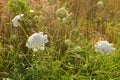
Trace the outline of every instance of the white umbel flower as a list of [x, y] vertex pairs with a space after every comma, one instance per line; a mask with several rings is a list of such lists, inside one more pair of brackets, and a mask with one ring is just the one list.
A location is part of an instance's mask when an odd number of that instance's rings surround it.
[[20, 18], [24, 16], [24, 14], [19, 14], [21, 15], [17, 15], [12, 19], [13, 25], [14, 26], [16, 27], [20, 25], [19, 20], [22, 19]]
[[28, 48], [33, 48], [31, 49], [35, 52], [39, 50], [44, 50], [45, 46], [45, 42], [46, 44], [48, 42], [48, 38], [47, 35], [43, 35], [43, 32], [38, 32], [40, 33], [35, 33], [33, 34], [29, 37], [27, 42], [26, 45]]
[[108, 54], [115, 50], [116, 49], [111, 46], [113, 45], [109, 43], [109, 42], [105, 40], [106, 41], [99, 41], [94, 45], [96, 53], [97, 52], [99, 52], [104, 55], [104, 54]]

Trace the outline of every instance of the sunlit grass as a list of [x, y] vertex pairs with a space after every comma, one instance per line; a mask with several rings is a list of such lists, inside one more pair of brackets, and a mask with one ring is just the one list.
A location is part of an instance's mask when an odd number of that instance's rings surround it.
[[[1, 15], [0, 24], [0, 79], [3, 80], [8, 78], [11, 80], [120, 80], [120, 51], [119, 44], [120, 46], [120, 40], [119, 25], [120, 27], [119, 18], [120, 18], [119, 13], [119, 5], [120, 1], [118, 0], [115, 1], [103, 0], [99, 4], [97, 0], [90, 1], [92, 0], [84, 1], [86, 0], [67, 0], [69, 1], [61, 0], [55, 0], [57, 1], [49, 0], [46, 2], [43, 0], [36, 2], [33, 0], [9, 0], [6, 4], [4, 8], [0, 11]], [[44, 50], [37, 49], [39, 50], [33, 52], [33, 48], [26, 47], [26, 43], [28, 39], [31, 35], [35, 33], [40, 33], [38, 32], [42, 32], [48, 36], [48, 40], [47, 43], [43, 44]], [[101, 53], [95, 51], [94, 44], [99, 41], [105, 41], [105, 40], [109, 41], [115, 49], [115, 51], [113, 51], [108, 55], [101, 55]], [[12, 20], [16, 17], [14, 16], [24, 14], [24, 16], [17, 20], [19, 24], [18, 26], [14, 26]], [[32, 13], [31, 10], [35, 10]], [[43, 37], [38, 37], [41, 38]]]

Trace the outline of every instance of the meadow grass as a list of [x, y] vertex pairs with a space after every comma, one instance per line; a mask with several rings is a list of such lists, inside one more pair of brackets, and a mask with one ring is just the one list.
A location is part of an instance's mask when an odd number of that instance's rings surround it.
[[[118, 0], [113, 1], [107, 0], [102, 0], [103, 4], [97, 2], [100, 0], [67, 0], [45, 0], [49, 2], [46, 2], [43, 0], [38, 1], [32, 0], [9, 0], [6, 4], [4, 8], [0, 9], [1, 16], [0, 25], [2, 33], [0, 33], [0, 80], [5, 80], [5, 78], [10, 78], [7, 80], [120, 80], [120, 46], [119, 48], [120, 42], [120, 35], [119, 30], [120, 25], [119, 21], [120, 17], [119, 6], [120, 1]], [[45, 50], [39, 50], [35, 52], [31, 49], [27, 48], [26, 45], [27, 40], [32, 34], [38, 32], [43, 32], [48, 35], [49, 42], [45, 46]], [[94, 44], [100, 40], [106, 40], [113, 44], [113, 47], [115, 47], [115, 51], [108, 55], [101, 55], [101, 53], [95, 51]], [[19, 21], [20, 25], [16, 27], [13, 25], [12, 20], [15, 16], [20, 14], [25, 14]], [[57, 13], [56, 11], [63, 7], [66, 9]], [[30, 12], [30, 10], [34, 10], [34, 12]]]

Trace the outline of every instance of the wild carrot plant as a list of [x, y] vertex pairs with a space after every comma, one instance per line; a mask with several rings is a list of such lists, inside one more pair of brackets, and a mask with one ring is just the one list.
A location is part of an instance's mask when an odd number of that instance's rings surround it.
[[0, 1], [0, 16], [1, 14], [0, 23], [0, 79], [3, 80], [120, 80], [120, 39], [119, 25], [120, 27], [119, 18], [120, 18], [119, 7], [120, 1], [118, 0], [89, 0], [32, 0], [9, 0], [3, 4], [5, 5], [1, 7], [4, 1]]

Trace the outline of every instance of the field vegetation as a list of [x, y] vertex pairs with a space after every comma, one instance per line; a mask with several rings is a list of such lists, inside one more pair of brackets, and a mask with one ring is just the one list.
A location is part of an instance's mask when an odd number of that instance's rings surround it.
[[120, 0], [0, 0], [0, 80], [120, 80]]

